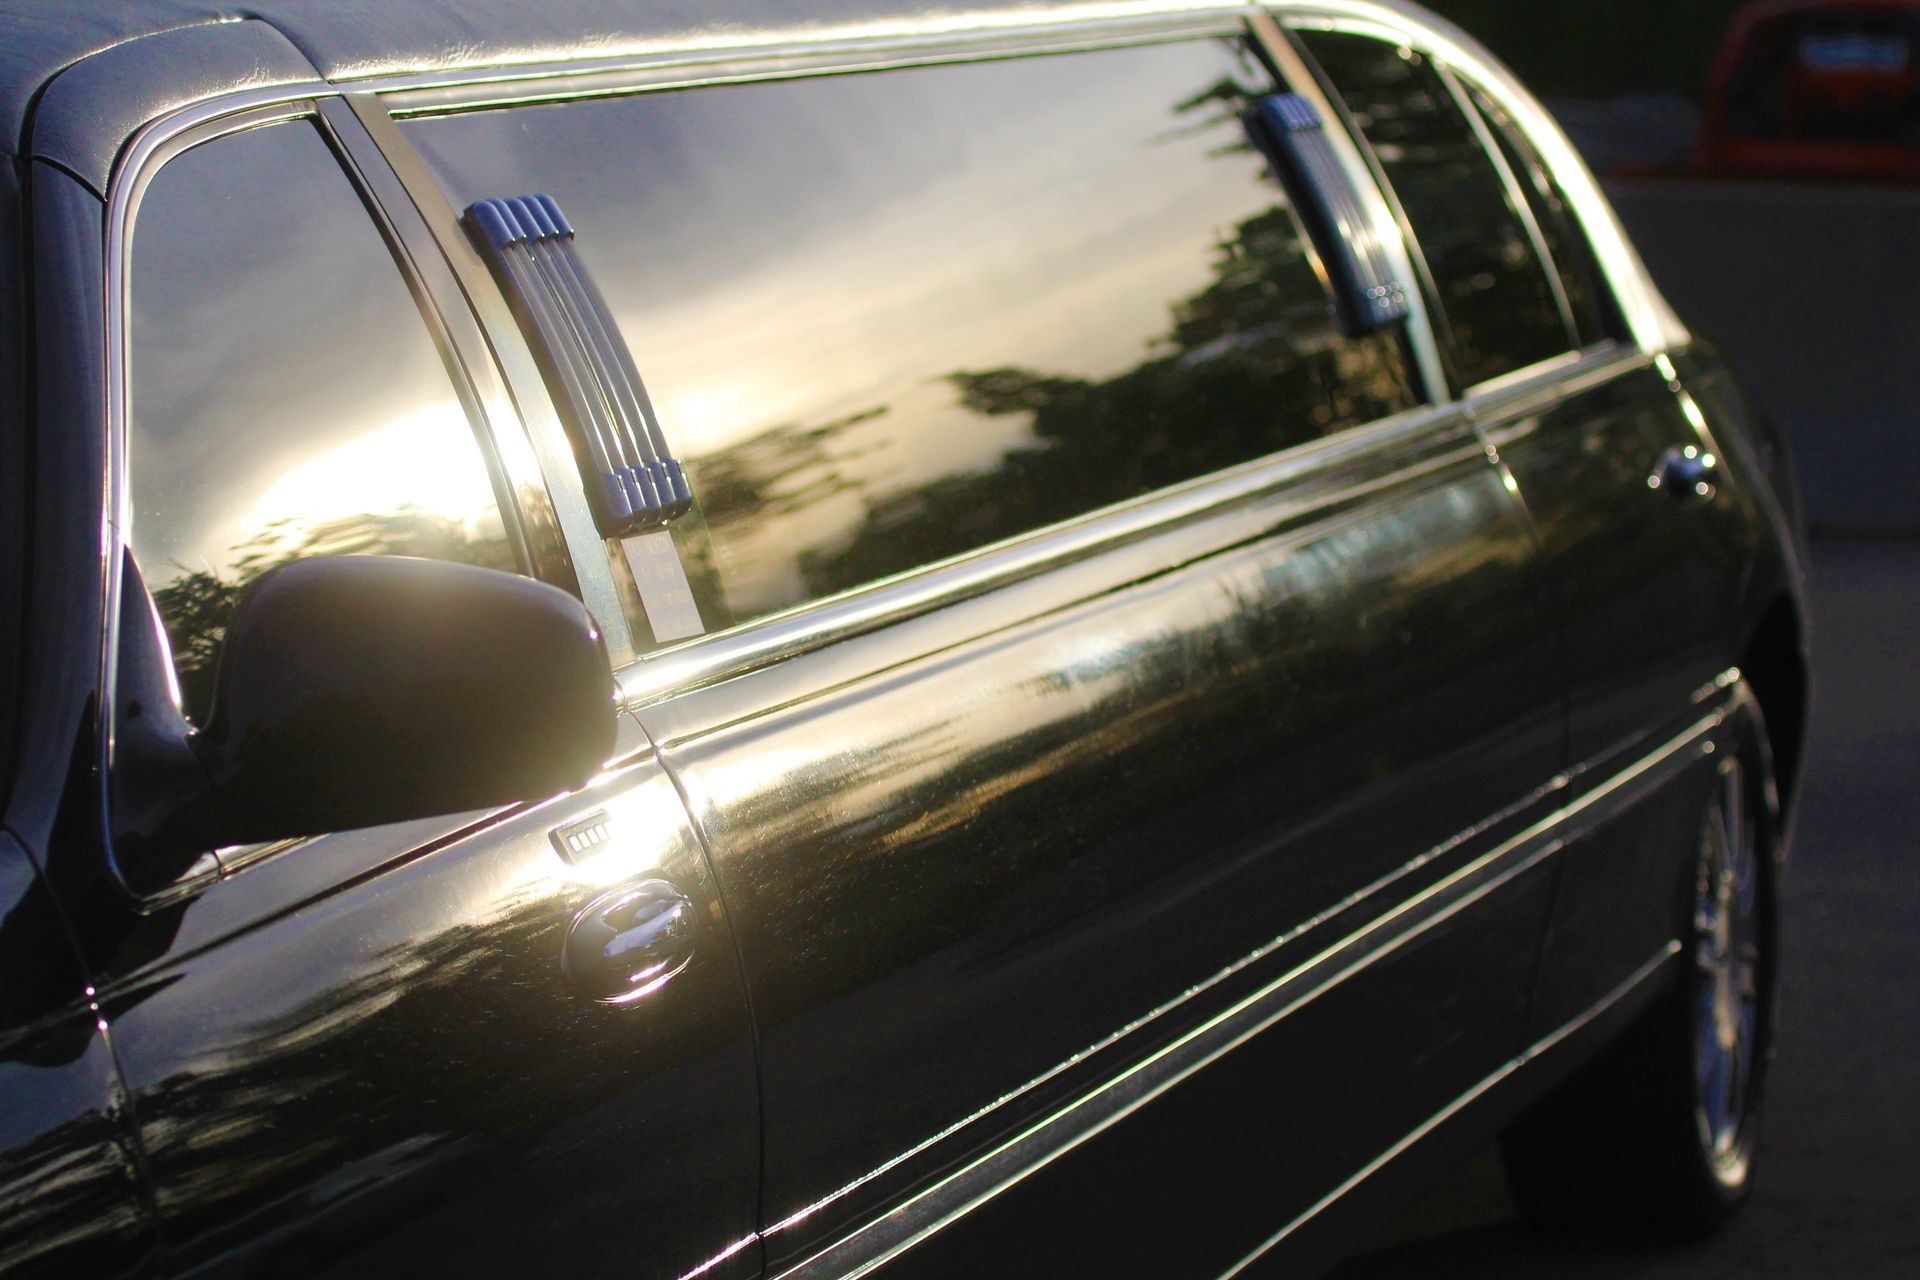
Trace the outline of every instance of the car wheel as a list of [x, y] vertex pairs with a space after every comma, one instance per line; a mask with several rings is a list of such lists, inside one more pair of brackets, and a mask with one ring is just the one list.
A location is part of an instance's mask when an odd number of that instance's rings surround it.
[[1751, 1189], [1762, 1092], [1772, 1044], [1775, 977], [1775, 873], [1780, 827], [1770, 759], [1757, 707], [1748, 696], [1735, 713], [1743, 727], [1732, 752], [1725, 752], [1700, 821], [1688, 932], [1675, 985], [1625, 1035], [1513, 1125], [1502, 1141], [1509, 1182], [1523, 1217], [1557, 1227], [1659, 1236], [1692, 1236], [1710, 1230], [1741, 1204]]

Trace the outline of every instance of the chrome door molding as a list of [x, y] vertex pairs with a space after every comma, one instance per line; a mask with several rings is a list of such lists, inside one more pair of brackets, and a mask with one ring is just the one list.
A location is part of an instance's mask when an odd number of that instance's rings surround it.
[[[1509, 820], [1532, 818], [1524, 827], [1431, 884], [1409, 894], [1148, 1056], [965, 1164], [936, 1183], [777, 1275], [776, 1280], [850, 1280], [874, 1271], [1052, 1163], [1294, 1013], [1636, 806], [1718, 749], [1720, 731], [1739, 705], [1738, 671], [1729, 671], [1694, 696], [1695, 719], [1684, 731], [1611, 772], [1581, 785], [1591, 766], [1570, 770], [1505, 811], [1417, 856], [1393, 872], [1001, 1098], [760, 1233], [769, 1240], [821, 1209], [1084, 1061], [1215, 991], [1221, 984], [1279, 950], [1388, 891]], [[1227, 1274], [1236, 1274], [1458, 1111], [1617, 1003], [1661, 970], [1681, 949], [1677, 937], [1602, 1001], [1526, 1050], [1400, 1140], [1275, 1234]]]
[[1572, 352], [1483, 383], [1469, 390], [1467, 404], [1470, 412], [1498, 443], [1500, 426], [1487, 426], [1531, 414], [1543, 412], [1616, 379], [1652, 367], [1658, 360], [1632, 347], [1609, 341], [1580, 352]]
[[631, 710], [649, 706], [675, 695], [932, 612], [1147, 539], [1207, 521], [1277, 493], [1317, 473], [1373, 452], [1411, 443], [1427, 435], [1467, 428], [1463, 408], [1456, 405], [1418, 408], [1375, 423], [1185, 483], [901, 575], [661, 650], [615, 673], [623, 704]]

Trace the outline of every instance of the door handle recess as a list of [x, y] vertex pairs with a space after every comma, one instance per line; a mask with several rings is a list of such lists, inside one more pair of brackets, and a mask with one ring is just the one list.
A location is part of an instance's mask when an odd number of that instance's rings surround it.
[[572, 921], [561, 956], [564, 979], [580, 994], [604, 1003], [625, 1004], [655, 992], [686, 968], [694, 952], [695, 912], [691, 901], [666, 880], [651, 879], [617, 888], [591, 901]]
[[1698, 501], [1712, 498], [1716, 490], [1714, 482], [1717, 472], [1717, 458], [1693, 445], [1671, 447], [1666, 452], [1647, 480], [1650, 489], [1663, 490], [1678, 501]]

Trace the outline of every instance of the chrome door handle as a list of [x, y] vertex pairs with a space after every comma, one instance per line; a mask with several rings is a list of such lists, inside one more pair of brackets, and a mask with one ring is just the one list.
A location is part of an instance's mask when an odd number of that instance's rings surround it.
[[1678, 501], [1698, 501], [1712, 498], [1716, 490], [1717, 460], [1713, 454], [1705, 452], [1696, 445], [1670, 447], [1648, 479], [1648, 488], [1665, 491]]
[[582, 995], [604, 1003], [624, 1004], [656, 991], [688, 966], [694, 950], [695, 913], [692, 902], [665, 880], [651, 879], [614, 889], [590, 902], [572, 921], [562, 953], [562, 972], [569, 984]]

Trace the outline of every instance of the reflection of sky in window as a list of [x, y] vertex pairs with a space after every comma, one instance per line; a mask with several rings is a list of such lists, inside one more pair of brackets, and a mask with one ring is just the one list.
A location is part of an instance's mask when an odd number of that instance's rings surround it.
[[1277, 198], [1253, 155], [1215, 153], [1242, 140], [1233, 119], [1201, 127], [1216, 111], [1174, 108], [1225, 76], [1250, 81], [1246, 67], [1217, 41], [1149, 48], [658, 94], [410, 121], [410, 135], [462, 205], [490, 196], [547, 191], [581, 231], [580, 251], [609, 299], [678, 452], [698, 461], [781, 425], [818, 426], [884, 406], [887, 412], [833, 436], [826, 461], [842, 481], [791, 513], [716, 532], [730, 591], [742, 612], [792, 593], [796, 548], [833, 546], [877, 499], [944, 474], [985, 469], [1031, 434], [1021, 416], [984, 418], [961, 407], [947, 374], [1009, 365], [1097, 381], [1134, 367], [1170, 328], [1169, 305], [1207, 286], [1218, 240]]
[[312, 124], [290, 122], [214, 141], [173, 160], [152, 182], [138, 214], [132, 268], [130, 443], [134, 546], [150, 585], [160, 586], [182, 569], [230, 574], [240, 549], [283, 520], [277, 545], [291, 551], [321, 526], [412, 511], [457, 521], [469, 541], [502, 537], [484, 462], [416, 306], [358, 197]]

